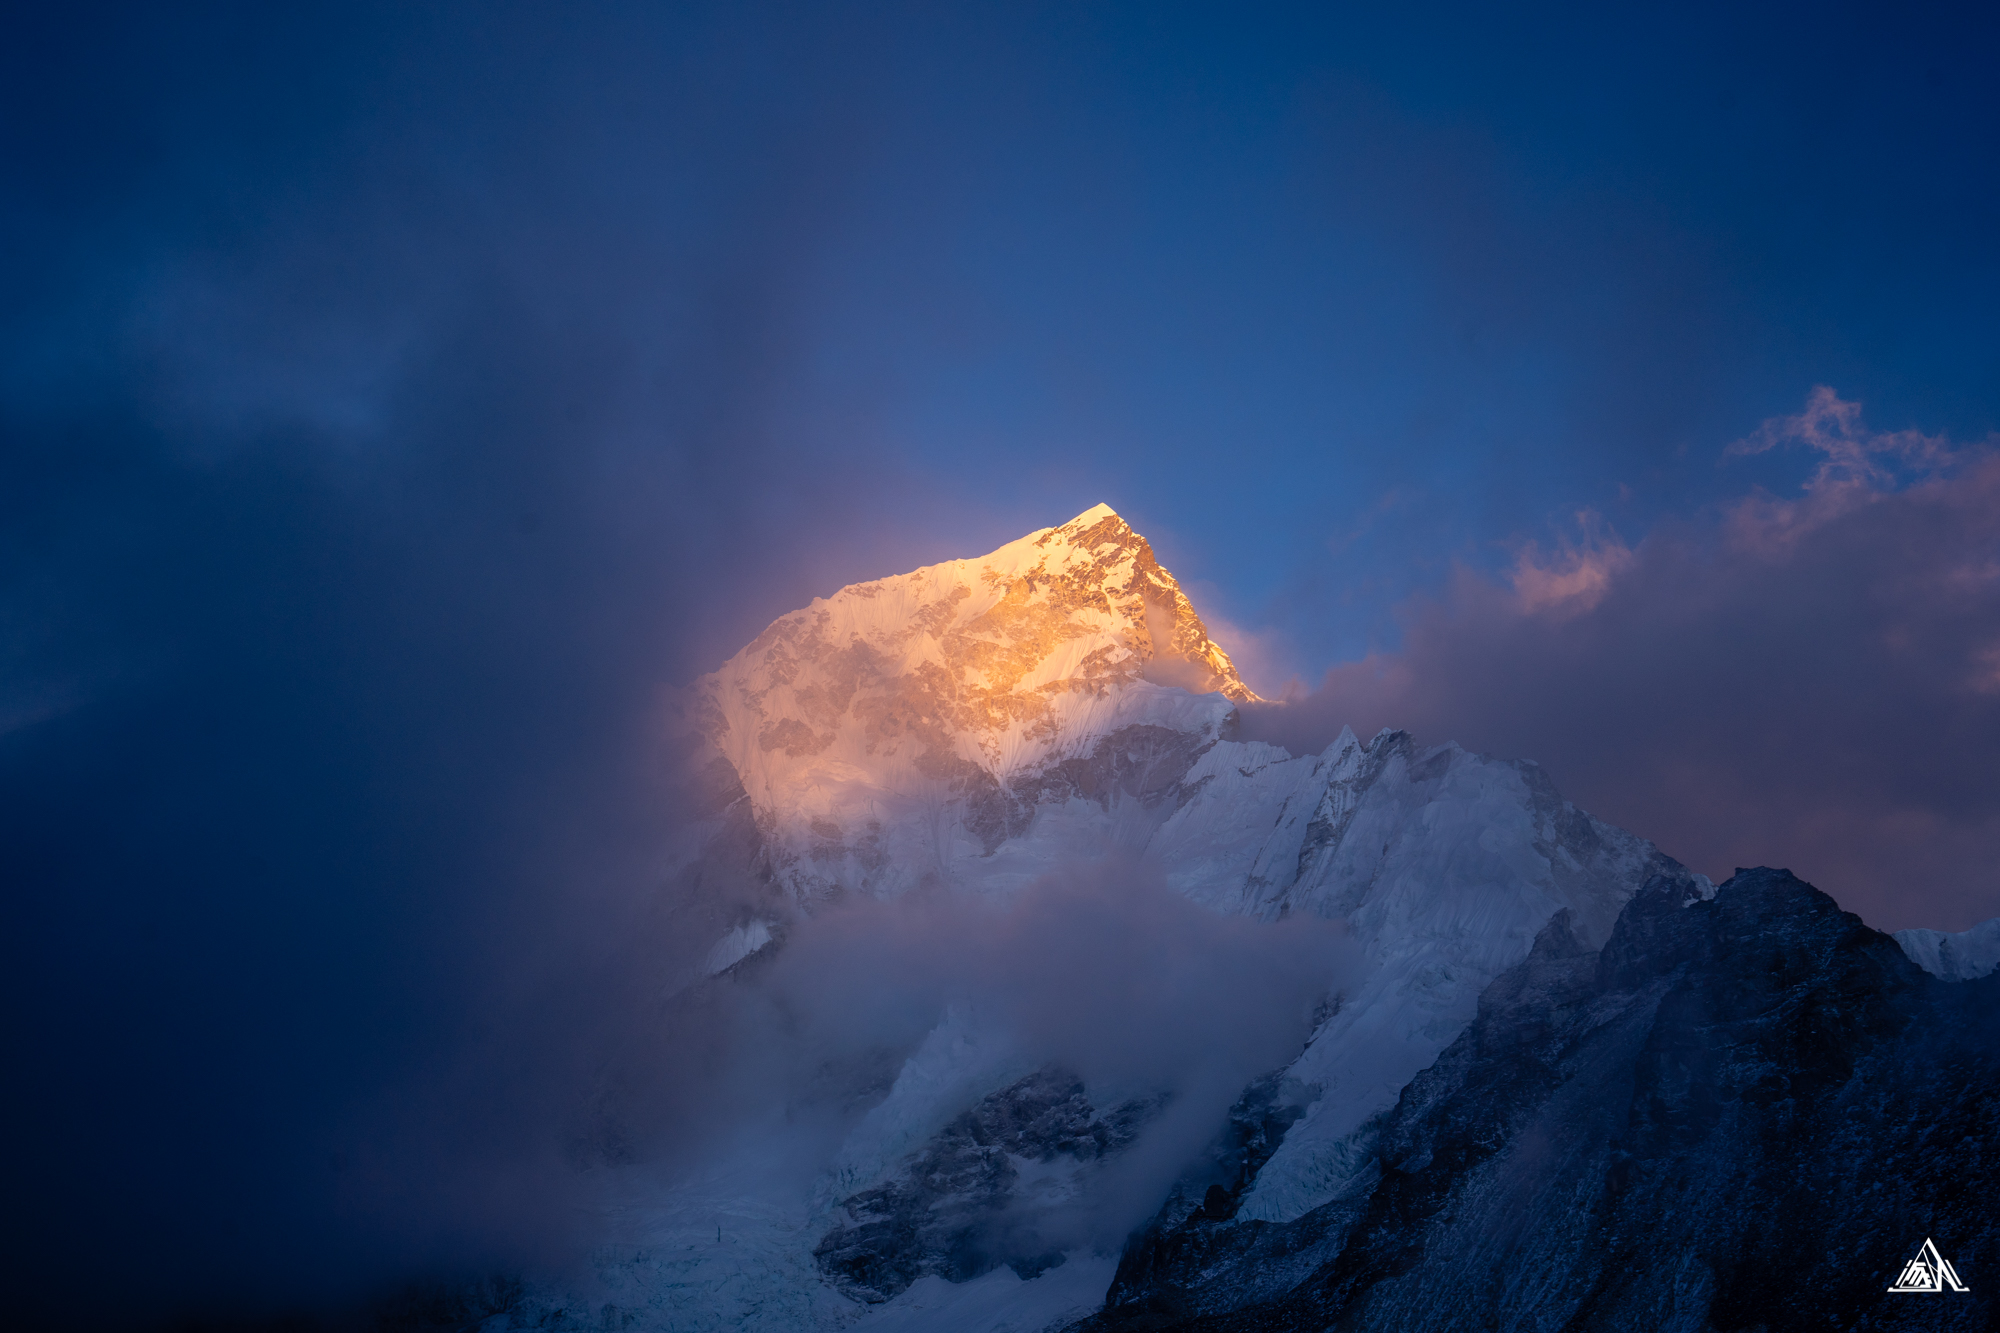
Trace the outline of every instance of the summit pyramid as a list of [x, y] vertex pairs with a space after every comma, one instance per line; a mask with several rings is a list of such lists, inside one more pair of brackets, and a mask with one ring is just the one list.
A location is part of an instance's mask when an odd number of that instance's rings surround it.
[[[1229, 728], [1236, 705], [1257, 700], [1147, 541], [1102, 503], [1058, 527], [1038, 530], [987, 554], [847, 587], [779, 619], [693, 690], [690, 721], [709, 746], [727, 759], [754, 807], [782, 879], [804, 902], [842, 889], [891, 894], [926, 879], [956, 880], [958, 862], [992, 856], [1033, 822], [1036, 806], [1073, 788], [1057, 770], [1089, 764], [1108, 736], [1124, 731], [1143, 748], [1148, 739], [1192, 759], [1182, 736], [1210, 744]], [[915, 842], [897, 835], [921, 827]]]

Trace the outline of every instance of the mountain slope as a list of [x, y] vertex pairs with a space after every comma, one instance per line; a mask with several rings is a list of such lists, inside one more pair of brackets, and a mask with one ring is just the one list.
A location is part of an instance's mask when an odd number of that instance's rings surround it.
[[[1198, 1210], [1164, 1222], [1122, 1262], [1109, 1309], [1079, 1330], [1502, 1329], [1992, 1328], [2000, 1232], [1987, 1205], [2000, 1176], [2000, 979], [1951, 984], [1922, 973], [1895, 944], [1784, 871], [1742, 871], [1707, 901], [1684, 876], [1660, 876], [1627, 906], [1602, 951], [1588, 949], [1559, 915], [1525, 958], [1482, 996], [1477, 1021], [1399, 1095], [1368, 1166], [1370, 1187], [1289, 1224], [1229, 1224]], [[1913, 1296], [1886, 1291], [1924, 1239], [1935, 1236], [1971, 1292]]]

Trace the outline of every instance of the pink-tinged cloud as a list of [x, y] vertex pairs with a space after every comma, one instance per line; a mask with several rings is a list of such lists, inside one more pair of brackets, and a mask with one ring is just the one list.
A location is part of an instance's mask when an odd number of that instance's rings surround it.
[[1587, 510], [1576, 515], [1582, 535], [1581, 541], [1562, 540], [1555, 551], [1545, 558], [1536, 542], [1526, 542], [1517, 549], [1516, 561], [1508, 576], [1524, 613], [1566, 617], [1591, 611], [1601, 602], [1615, 580], [1632, 562], [1633, 554], [1596, 512]]
[[1826, 455], [1809, 482], [1791, 498], [1754, 493], [1718, 510], [1662, 523], [1631, 548], [1586, 520], [1582, 539], [1547, 556], [1525, 545], [1504, 584], [1460, 568], [1443, 594], [1405, 606], [1403, 648], [1334, 667], [1311, 696], [1246, 718], [1248, 733], [1311, 748], [1340, 725], [1405, 727], [1422, 737], [1543, 763], [1570, 798], [1715, 876], [1754, 863], [1789, 866], [1880, 927], [1962, 927], [2000, 913], [2000, 451], [1991, 443], [1958, 447], [1916, 432], [1869, 432], [1857, 406], [1817, 389], [1800, 415], [1770, 423], [1732, 454], [1797, 443]]
[[1908, 429], [1896, 432], [1871, 432], [1863, 424], [1860, 404], [1839, 399], [1831, 387], [1816, 386], [1800, 414], [1767, 420], [1757, 431], [1727, 448], [1724, 458], [1756, 455], [1784, 445], [1802, 444], [1824, 455], [1799, 497], [1785, 499], [1754, 491], [1727, 512], [1730, 539], [1741, 548], [1770, 555], [1783, 554], [1805, 533], [1893, 492], [1905, 474], [1934, 479], [1966, 460], [1943, 438]]

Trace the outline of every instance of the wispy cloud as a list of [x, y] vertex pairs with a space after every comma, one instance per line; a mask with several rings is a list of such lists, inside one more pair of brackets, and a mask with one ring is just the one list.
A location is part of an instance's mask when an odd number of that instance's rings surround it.
[[1633, 564], [1633, 553], [1595, 510], [1583, 510], [1574, 515], [1580, 535], [1573, 539], [1564, 535], [1546, 556], [1532, 539], [1518, 545], [1515, 562], [1508, 575], [1524, 612], [1531, 614], [1551, 614], [1561, 617], [1579, 615], [1595, 608], [1609, 591], [1615, 578]]
[[1797, 497], [1779, 498], [1758, 491], [1737, 501], [1728, 511], [1728, 533], [1735, 545], [1769, 556], [1780, 556], [1794, 549], [1804, 535], [1909, 483], [1942, 475], [1963, 460], [1947, 440], [1912, 429], [1891, 432], [1871, 430], [1864, 423], [1861, 403], [1842, 399], [1828, 386], [1816, 386], [1801, 413], [1767, 420], [1754, 433], [1728, 446], [1723, 459], [1750, 456], [1787, 446], [1804, 446], [1823, 456]]

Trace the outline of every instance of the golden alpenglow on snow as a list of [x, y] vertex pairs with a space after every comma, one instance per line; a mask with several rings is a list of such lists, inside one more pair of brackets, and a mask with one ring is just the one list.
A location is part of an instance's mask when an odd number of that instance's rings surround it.
[[[1099, 740], [1123, 728], [1149, 725], [1216, 737], [1237, 703], [1256, 700], [1147, 541], [1101, 503], [1060, 527], [1039, 530], [980, 558], [955, 560], [851, 587], [780, 618], [724, 666], [695, 684], [689, 720], [736, 769], [784, 879], [804, 899], [838, 888], [892, 891], [936, 874], [965, 853], [989, 857], [1032, 817], [1036, 793], [1024, 789], [1022, 779], [1092, 755]], [[893, 847], [904, 827], [922, 827], [926, 847]]]

